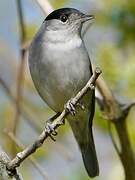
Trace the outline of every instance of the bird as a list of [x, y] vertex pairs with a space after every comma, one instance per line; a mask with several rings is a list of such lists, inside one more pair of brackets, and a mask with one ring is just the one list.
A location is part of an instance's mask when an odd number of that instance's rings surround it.
[[[52, 12], [46, 17], [38, 31], [34, 37], [31, 43], [29, 50], [29, 67], [32, 79], [37, 90], [42, 99], [46, 102], [51, 109], [57, 113], [61, 113], [63, 109], [65, 104], [79, 92], [85, 85], [88, 81], [92, 74], [92, 69], [91, 62], [82, 37], [82, 30], [83, 24], [87, 21], [92, 22], [94, 18], [94, 15], [89, 15], [85, 14], [78, 10], [73, 8], [60, 8]], [[99, 168], [93, 135], [92, 129], [92, 125], [95, 109], [95, 91], [91, 90], [86, 93], [79, 104], [84, 106], [84, 109], [80, 108], [78, 104], [75, 114], [74, 112], [74, 108], [71, 103], [69, 103], [71, 114], [67, 116], [67, 120], [70, 125], [78, 145], [81, 152], [84, 165], [89, 177], [94, 177], [99, 175]]]

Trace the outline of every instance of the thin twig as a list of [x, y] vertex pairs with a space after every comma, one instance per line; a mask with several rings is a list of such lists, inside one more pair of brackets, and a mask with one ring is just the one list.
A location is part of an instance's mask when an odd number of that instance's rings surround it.
[[[12, 160], [7, 165], [8, 170], [12, 172], [16, 167], [20, 166], [20, 165], [24, 160], [38, 149], [43, 143], [47, 138], [47, 137], [51, 135], [52, 131], [48, 132], [47, 128], [45, 126], [45, 130], [41, 133], [36, 141], [31, 145], [30, 145], [23, 150], [22, 152], [18, 153], [14, 159]], [[92, 76], [88, 82], [85, 86], [75, 97], [71, 99], [72, 104], [75, 106], [80, 99], [85, 95], [88, 90], [93, 90], [93, 88], [95, 85], [96, 80], [101, 73], [101, 71], [98, 67], [94, 72]], [[70, 112], [65, 109], [64, 109], [60, 116], [54, 121], [52, 122], [51, 126], [54, 130], [60, 126], [64, 125], [63, 124], [63, 121], [69, 113]]]
[[[45, 172], [45, 170], [41, 167], [33, 156], [29, 157], [30, 160], [33, 165], [36, 169], [37, 170], [38, 170], [40, 174], [44, 179], [49, 180], [49, 178], [47, 172]], [[20, 140], [16, 138], [12, 132], [9, 132], [5, 131], [6, 133], [12, 140], [20, 149], [24, 149], [26, 147], [19, 141]]]

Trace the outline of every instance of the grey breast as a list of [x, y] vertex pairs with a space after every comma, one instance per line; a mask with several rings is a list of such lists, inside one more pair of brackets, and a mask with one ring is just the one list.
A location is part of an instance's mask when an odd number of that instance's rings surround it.
[[85, 85], [89, 78], [91, 74], [89, 68], [90, 64], [88, 55], [86, 50], [83, 44], [78, 48], [76, 48], [72, 50], [67, 51], [55, 50], [53, 52], [45, 47], [45, 45], [42, 41], [42, 39], [36, 39], [37, 42], [33, 42], [30, 49], [29, 61], [31, 74], [36, 88], [38, 91], [40, 95], [45, 101], [53, 110], [57, 112], [62, 110], [65, 103], [72, 97]]

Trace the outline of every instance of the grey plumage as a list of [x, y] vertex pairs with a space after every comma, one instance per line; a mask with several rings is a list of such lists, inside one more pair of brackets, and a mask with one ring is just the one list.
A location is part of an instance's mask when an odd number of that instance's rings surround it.
[[[41, 26], [38, 32], [34, 38], [31, 44], [29, 52], [29, 65], [32, 78], [34, 82], [36, 88], [40, 95], [47, 104], [56, 112], [60, 112], [64, 109], [64, 105], [70, 98], [74, 97], [79, 90], [82, 89], [89, 79], [92, 74], [91, 63], [86, 49], [83, 41], [81, 37], [81, 33], [82, 23], [92, 16], [85, 16], [84, 14], [77, 10], [69, 8], [65, 8], [52, 12], [46, 19]], [[95, 105], [95, 97], [94, 92], [89, 92], [83, 97], [82, 101], [85, 107], [85, 110], [81, 110], [80, 108], [77, 108], [75, 116], [69, 115], [67, 118], [73, 131], [75, 137], [81, 150], [84, 163], [87, 171], [90, 177], [94, 177], [99, 174], [99, 169], [96, 154], [94, 142], [92, 132], [92, 122], [94, 113]], [[66, 17], [60, 17], [64, 15]]]

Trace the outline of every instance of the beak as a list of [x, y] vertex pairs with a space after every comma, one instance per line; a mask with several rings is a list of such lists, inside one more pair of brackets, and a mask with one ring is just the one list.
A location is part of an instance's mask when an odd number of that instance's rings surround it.
[[92, 20], [95, 18], [94, 15], [87, 15], [83, 14], [81, 17], [82, 24], [83, 23], [87, 21]]

